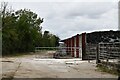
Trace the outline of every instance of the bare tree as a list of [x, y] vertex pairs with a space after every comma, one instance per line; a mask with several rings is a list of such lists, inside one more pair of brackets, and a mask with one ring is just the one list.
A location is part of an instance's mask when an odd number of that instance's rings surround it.
[[1, 11], [0, 9], [1, 13], [1, 17], [4, 18], [6, 13], [8, 3], [6, 2], [1, 2]]

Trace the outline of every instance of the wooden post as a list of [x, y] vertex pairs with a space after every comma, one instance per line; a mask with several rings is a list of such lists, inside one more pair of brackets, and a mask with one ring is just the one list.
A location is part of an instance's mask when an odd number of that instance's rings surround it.
[[79, 34], [77, 34], [76, 37], [76, 57], [79, 58]]
[[72, 57], [74, 57], [74, 37], [72, 37]]
[[97, 44], [96, 48], [97, 46], [96, 50], [97, 48], [96, 52], [97, 50], [96, 59], [96, 64], [100, 63], [99, 56], [99, 44]]

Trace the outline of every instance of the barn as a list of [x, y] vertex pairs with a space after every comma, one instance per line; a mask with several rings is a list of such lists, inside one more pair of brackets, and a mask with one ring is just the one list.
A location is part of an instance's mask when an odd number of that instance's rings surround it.
[[[96, 45], [101, 42], [120, 42], [120, 31], [97, 31], [99, 32], [84, 33], [78, 34], [66, 39], [60, 41], [64, 42], [64, 43], [66, 46], [66, 50], [67, 54], [72, 56], [73, 57], [77, 58], [81, 58], [82, 60], [87, 59], [87, 48], [89, 44]], [[95, 53], [94, 56], [96, 55]]]
[[[73, 56], [71, 57], [79, 58], [83, 58], [84, 55], [85, 54], [86, 40], [86, 33], [81, 33], [83, 34], [78, 34], [69, 38], [62, 40], [61, 41], [65, 43], [63, 44], [65, 44], [67, 48], [66, 49], [67, 54]], [[83, 54], [83, 53], [84, 53], [84, 54]]]

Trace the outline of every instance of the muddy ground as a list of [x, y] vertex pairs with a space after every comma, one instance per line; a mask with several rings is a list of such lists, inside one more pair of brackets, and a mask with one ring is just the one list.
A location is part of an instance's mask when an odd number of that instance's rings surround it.
[[1, 59], [0, 58], [2, 65], [2, 72], [0, 77], [5, 78], [12, 78], [10, 79], [19, 78], [116, 78], [116, 80], [118, 76], [116, 75], [111, 74], [103, 72], [101, 72], [98, 70], [97, 70], [95, 61], [90, 62], [90, 63], [87, 61], [82, 61], [82, 60], [78, 58], [62, 59], [53, 59], [53, 53], [55, 52], [52, 52], [48, 51], [50, 52], [45, 52], [40, 54], [34, 53], [30, 54], [32, 55], [27, 55], [16, 57], [5, 57]]

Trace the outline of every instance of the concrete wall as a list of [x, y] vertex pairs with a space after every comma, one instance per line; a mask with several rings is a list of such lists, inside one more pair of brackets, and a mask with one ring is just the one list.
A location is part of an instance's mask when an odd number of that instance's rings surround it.
[[74, 37], [74, 57], [76, 57], [76, 37]]
[[80, 34], [79, 37], [79, 57], [82, 58], [82, 34]]

